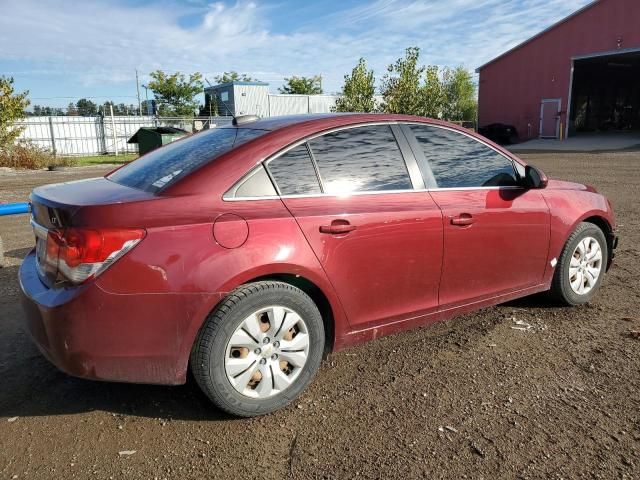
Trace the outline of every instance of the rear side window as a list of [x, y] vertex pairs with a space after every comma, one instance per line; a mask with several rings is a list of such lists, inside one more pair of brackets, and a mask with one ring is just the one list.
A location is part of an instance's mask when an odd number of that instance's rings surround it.
[[151, 152], [112, 173], [107, 179], [120, 184], [154, 193], [159, 191], [224, 153], [267, 132], [263, 130], [240, 128], [214, 128], [183, 139]]
[[230, 197], [273, 197], [278, 196], [269, 177], [263, 166], [261, 165], [238, 185], [235, 189], [235, 191]]
[[294, 195], [317, 194], [321, 193], [319, 182], [309, 153], [306, 144], [302, 144], [286, 152], [268, 163], [268, 169], [275, 181], [282, 195]]
[[484, 144], [464, 134], [447, 129], [422, 125], [409, 125], [430, 165], [439, 188], [487, 187], [492, 186], [509, 186], [518, 185], [512, 161]]
[[403, 158], [390, 126], [386, 125], [373, 125], [346, 129], [326, 134], [310, 141], [309, 145], [316, 162], [326, 194], [339, 194], [358, 192], [413, 189], [412, 184]]

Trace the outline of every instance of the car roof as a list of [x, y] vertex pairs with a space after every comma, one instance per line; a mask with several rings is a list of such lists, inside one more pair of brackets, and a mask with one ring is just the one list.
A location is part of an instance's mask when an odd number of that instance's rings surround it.
[[439, 121], [422, 117], [405, 115], [374, 113], [320, 113], [318, 114], [304, 114], [262, 118], [252, 122], [243, 123], [236, 128], [259, 129], [273, 131], [288, 127], [297, 126], [304, 124], [309, 126], [314, 125], [321, 131], [327, 125], [333, 127], [338, 126], [377, 121], [383, 122], [396, 121], [418, 121], [436, 123], [440, 123]]

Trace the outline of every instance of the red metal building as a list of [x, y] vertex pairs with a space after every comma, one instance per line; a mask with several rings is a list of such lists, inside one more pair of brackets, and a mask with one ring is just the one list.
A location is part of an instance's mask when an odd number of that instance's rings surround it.
[[496, 122], [516, 126], [520, 140], [539, 137], [550, 138], [572, 135], [577, 132], [586, 132], [640, 129], [640, 0], [597, 0], [479, 68], [479, 126], [485, 126]]

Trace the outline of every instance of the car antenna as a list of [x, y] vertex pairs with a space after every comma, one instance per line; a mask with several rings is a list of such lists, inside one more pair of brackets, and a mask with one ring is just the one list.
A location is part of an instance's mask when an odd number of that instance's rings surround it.
[[225, 107], [229, 113], [232, 117], [234, 121], [236, 121], [236, 117], [235, 115], [229, 107], [226, 102], [221, 99], [221, 96], [219, 99], [220, 101]]

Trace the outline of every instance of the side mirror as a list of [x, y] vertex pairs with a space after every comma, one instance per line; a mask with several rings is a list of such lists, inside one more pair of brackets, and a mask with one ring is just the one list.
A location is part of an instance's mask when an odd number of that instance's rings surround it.
[[548, 181], [548, 177], [542, 171], [531, 165], [527, 165], [525, 168], [525, 172], [524, 183], [527, 188], [536, 189], [543, 189], [547, 187]]

